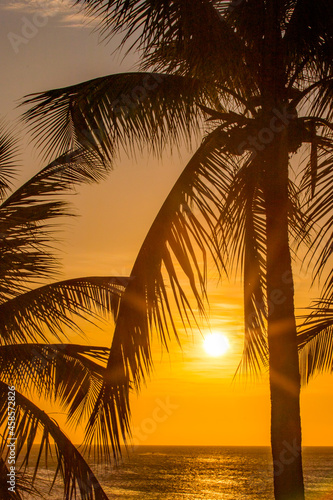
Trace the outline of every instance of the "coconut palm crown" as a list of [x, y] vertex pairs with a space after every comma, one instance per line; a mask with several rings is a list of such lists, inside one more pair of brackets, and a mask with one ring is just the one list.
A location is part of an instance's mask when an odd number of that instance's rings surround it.
[[[276, 500], [304, 500], [301, 448], [299, 348], [304, 348], [302, 366], [306, 379], [316, 369], [332, 368], [331, 318], [332, 278], [328, 266], [331, 251], [332, 201], [330, 186], [332, 171], [333, 36], [332, 23], [333, 3], [322, 0], [243, 0], [237, 1], [187, 0], [77, 0], [91, 15], [98, 16], [105, 39], [122, 33], [124, 48], [139, 51], [141, 64], [138, 72], [110, 75], [69, 87], [28, 96], [25, 103], [31, 107], [23, 116], [30, 122], [38, 143], [47, 153], [58, 154], [71, 148], [82, 147], [112, 161], [120, 147], [130, 150], [150, 144], [155, 153], [160, 154], [165, 144], [178, 145], [198, 131], [203, 134], [202, 143], [179, 177], [157, 216], [141, 248], [133, 268], [130, 281], [122, 297], [103, 385], [95, 401], [87, 432], [88, 442], [95, 433], [117, 434], [128, 431], [128, 395], [131, 382], [138, 388], [151, 367], [150, 337], [154, 330], [166, 344], [171, 333], [176, 333], [174, 310], [180, 315], [185, 325], [197, 320], [183, 284], [186, 277], [201, 312], [205, 309], [206, 261], [209, 253], [222, 273], [240, 265], [243, 273], [245, 334], [244, 366], [255, 369], [264, 364], [269, 365], [271, 398], [271, 440], [274, 465], [274, 490]], [[297, 337], [292, 264], [297, 258], [293, 245], [307, 245], [307, 254], [316, 278], [328, 273], [321, 299], [314, 305], [315, 311]], [[292, 157], [301, 150], [307, 159], [297, 166], [297, 178], [293, 173]], [[286, 453], [286, 444], [297, 451], [282, 469], [280, 458]], [[114, 401], [120, 405], [123, 419], [115, 413]]]

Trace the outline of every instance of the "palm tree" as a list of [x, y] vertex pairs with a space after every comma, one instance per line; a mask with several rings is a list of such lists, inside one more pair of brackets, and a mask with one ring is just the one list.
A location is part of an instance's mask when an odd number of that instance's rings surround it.
[[[62, 156], [49, 164], [16, 190], [11, 186], [15, 173], [15, 143], [2, 126], [0, 132], [0, 222], [1, 232], [0, 303], [0, 423], [2, 431], [0, 473], [0, 490], [2, 499], [22, 499], [21, 492], [28, 491], [38, 494], [33, 485], [44, 454], [46, 460], [51, 453], [55, 460], [55, 478], [60, 475], [64, 483], [64, 499], [77, 498], [77, 492], [83, 500], [104, 500], [108, 498], [85, 459], [53, 418], [42, 409], [36, 401], [45, 399], [65, 410], [70, 423], [77, 424], [88, 418], [95, 394], [102, 385], [109, 348], [96, 346], [72, 344], [67, 337], [70, 330], [80, 333], [88, 323], [93, 324], [99, 318], [117, 314], [120, 297], [127, 283], [126, 278], [106, 277], [87, 277], [49, 283], [59, 265], [52, 253], [52, 234], [56, 228], [54, 219], [70, 214], [67, 201], [59, 198], [79, 184], [97, 181], [105, 175], [105, 166], [91, 154], [81, 149]], [[34, 474], [27, 477], [26, 467], [34, 463], [32, 453], [33, 445], [38, 446]], [[8, 483], [9, 472], [15, 469], [14, 485]], [[100, 443], [107, 451], [109, 443], [100, 438]], [[14, 442], [14, 449], [9, 448]]]
[[[331, 168], [333, 75], [331, 59], [332, 47], [332, 4], [323, 0], [245, 0], [236, 2], [212, 0], [154, 0], [78, 0], [90, 14], [98, 16], [105, 39], [123, 32], [123, 46], [140, 50], [141, 64], [139, 72], [106, 76], [76, 85], [29, 96], [24, 102], [32, 107], [25, 113], [40, 146], [46, 143], [51, 154], [75, 147], [85, 147], [111, 161], [120, 146], [129, 149], [151, 143], [158, 154], [167, 142], [175, 146], [195, 132], [204, 130], [204, 139], [166, 199], [143, 244], [133, 268], [130, 281], [121, 300], [104, 383], [95, 403], [86, 438], [90, 442], [95, 431], [127, 436], [129, 411], [128, 394], [131, 382], [137, 388], [151, 368], [150, 333], [156, 330], [165, 345], [172, 332], [177, 333], [174, 321], [175, 307], [186, 325], [196, 318], [184, 288], [183, 277], [187, 278], [200, 311], [204, 311], [206, 253], [208, 248], [221, 272], [241, 264], [244, 283], [245, 337], [244, 364], [255, 369], [264, 363], [269, 364], [271, 400], [271, 441], [274, 466], [274, 490], [276, 500], [303, 500], [304, 496], [301, 452], [300, 385], [292, 261], [296, 259], [291, 243], [310, 244], [314, 228], [310, 221], [311, 208], [305, 208], [306, 201], [315, 209], [316, 200], [330, 198], [327, 190], [316, 194], [320, 181], [327, 183]], [[308, 160], [299, 167], [297, 185], [291, 169], [291, 158], [303, 146], [310, 149]]]

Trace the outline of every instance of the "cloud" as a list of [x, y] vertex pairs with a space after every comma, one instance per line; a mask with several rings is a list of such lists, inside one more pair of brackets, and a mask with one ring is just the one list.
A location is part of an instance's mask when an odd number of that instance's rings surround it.
[[93, 25], [93, 21], [87, 18], [83, 12], [81, 7], [74, 5], [72, 0], [11, 0], [0, 5], [4, 9], [24, 13], [39, 14], [47, 18], [58, 18], [60, 25], [67, 27], [90, 27]]
[[67, 27], [90, 27], [94, 25], [96, 21], [95, 19], [87, 18], [87, 17], [83, 12], [79, 11], [75, 13], [72, 12], [68, 13], [64, 13], [62, 17], [62, 24]]

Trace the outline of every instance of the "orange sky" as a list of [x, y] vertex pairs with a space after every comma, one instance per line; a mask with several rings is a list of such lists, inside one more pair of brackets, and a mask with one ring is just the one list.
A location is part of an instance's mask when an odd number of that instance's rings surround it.
[[[242, 346], [242, 313], [239, 284], [231, 280], [216, 288], [216, 275], [210, 278], [211, 290], [211, 328], [222, 332], [230, 338], [230, 351], [221, 358], [210, 358], [203, 349], [201, 334], [197, 331], [187, 337], [182, 331], [183, 354], [175, 343], [171, 344], [170, 357], [166, 352], [162, 355], [157, 341], [154, 346], [156, 372], [137, 398], [133, 396], [133, 425], [135, 442], [143, 444], [269, 445], [269, 396], [267, 375], [258, 380], [242, 377], [233, 378], [241, 356]], [[66, 222], [63, 233], [64, 265], [64, 278], [91, 275], [125, 275], [130, 272], [131, 264], [158, 209], [189, 156], [189, 152], [183, 151], [183, 159], [166, 154], [161, 161], [143, 156], [133, 160], [122, 156], [108, 180], [102, 184], [82, 188], [74, 201], [80, 217]], [[120, 57], [114, 58], [111, 54], [114, 47], [97, 45], [97, 35], [89, 35], [90, 30], [81, 26], [79, 17], [68, 21], [66, 6], [60, 8], [56, 1], [42, 2], [54, 8], [47, 13], [47, 24], [25, 43], [21, 43], [16, 54], [8, 37], [10, 33], [21, 34], [27, 19], [32, 21], [37, 10], [31, 10], [38, 2], [19, 2], [5, 2], [1, 5], [14, 5], [15, 9], [1, 11], [0, 50], [2, 65], [0, 104], [1, 114], [10, 119], [16, 118], [15, 101], [28, 93], [71, 84], [132, 67], [134, 60], [128, 60], [122, 66]], [[305, 445], [333, 445], [332, 419], [333, 415], [333, 395], [332, 376], [319, 376], [303, 389], [302, 400], [303, 439]], [[37, 155], [27, 148], [23, 158], [22, 178], [27, 178], [38, 168]], [[310, 295], [307, 280], [299, 276], [296, 281], [300, 303], [304, 304]], [[93, 343], [110, 344], [110, 333], [86, 332]]]

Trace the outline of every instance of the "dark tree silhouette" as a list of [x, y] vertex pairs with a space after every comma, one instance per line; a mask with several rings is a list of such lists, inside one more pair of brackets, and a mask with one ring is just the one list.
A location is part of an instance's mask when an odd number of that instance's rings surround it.
[[[316, 330], [305, 327], [298, 346], [295, 314], [291, 241], [309, 244], [315, 227], [310, 218], [321, 227], [318, 238], [326, 244], [322, 257], [314, 267], [319, 274], [327, 262], [331, 247], [332, 199], [328, 188], [332, 162], [332, 105], [333, 89], [332, 54], [332, 3], [322, 0], [245, 0], [236, 2], [205, 0], [120, 0], [116, 1], [78, 0], [93, 15], [99, 16], [102, 33], [107, 38], [122, 32], [124, 46], [140, 49], [141, 72], [107, 76], [66, 88], [53, 90], [28, 97], [30, 108], [25, 114], [39, 141], [52, 153], [75, 147], [85, 147], [111, 160], [119, 146], [129, 149], [150, 144], [158, 154], [166, 142], [176, 145], [202, 128], [206, 118], [206, 136], [175, 185], [156, 218], [139, 253], [132, 272], [132, 278], [121, 301], [104, 384], [96, 400], [87, 435], [89, 441], [97, 430], [111, 435], [120, 428], [124, 438], [129, 430], [128, 392], [132, 380], [137, 387], [151, 366], [150, 333], [156, 329], [165, 344], [174, 327], [173, 304], [185, 323], [193, 318], [193, 312], [179, 276], [179, 269], [187, 277], [200, 309], [204, 310], [205, 270], [199, 263], [205, 261], [207, 247], [221, 271], [242, 263], [244, 285], [245, 337], [244, 363], [253, 368], [268, 360], [271, 392], [271, 439], [274, 464], [275, 500], [304, 500], [301, 451], [299, 347], [319, 344], [318, 339], [327, 333], [322, 322]], [[294, 183], [290, 168], [291, 157], [304, 145], [309, 149], [306, 162], [299, 166], [299, 185]], [[307, 372], [315, 349], [305, 352], [304, 363]], [[291, 448], [295, 451], [281, 467], [281, 460]], [[323, 295], [331, 305], [332, 285]], [[321, 211], [331, 216], [323, 220]]]

